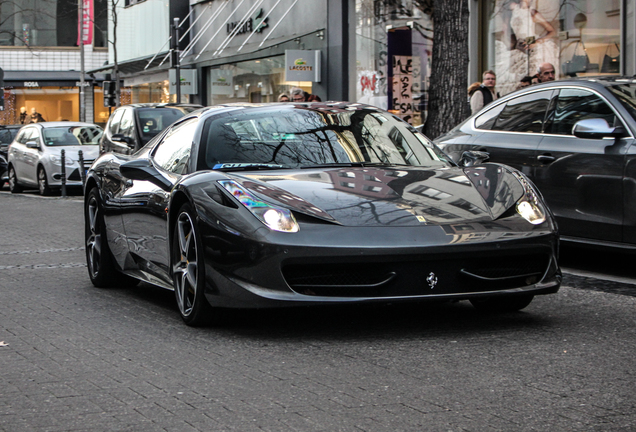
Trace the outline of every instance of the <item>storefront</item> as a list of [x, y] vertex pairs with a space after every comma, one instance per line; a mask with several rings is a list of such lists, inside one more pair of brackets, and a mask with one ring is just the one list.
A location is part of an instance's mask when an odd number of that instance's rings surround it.
[[[191, 38], [192, 42], [183, 52], [183, 64], [196, 67], [200, 75], [200, 102], [209, 105], [222, 103], [243, 102], [257, 103], [276, 102], [281, 94], [288, 94], [293, 87], [299, 87], [305, 92], [326, 99], [329, 94], [329, 77], [327, 72], [311, 80], [286, 80], [285, 51], [300, 50], [313, 57], [317, 51], [324, 63], [328, 61], [328, 49], [325, 31], [327, 16], [326, 2], [300, 2], [293, 0], [264, 0], [248, 2], [208, 2], [195, 5], [195, 16], [199, 17], [200, 26], [195, 26]], [[303, 58], [297, 58], [298, 62], [304, 62]]]
[[356, 30], [356, 101], [373, 105], [391, 111], [413, 125], [418, 125], [425, 121], [428, 83], [430, 77], [433, 35], [432, 6], [427, 7], [425, 2], [404, 1], [400, 2], [380, 2], [372, 0], [356, 0], [355, 16]]
[[[21, 72], [7, 71], [5, 75], [5, 87], [4, 91], [5, 101], [4, 110], [0, 112], [0, 124], [14, 124], [29, 123], [32, 118], [41, 121], [80, 121], [80, 89], [79, 72], [39, 72], [35, 71]], [[104, 123], [108, 120], [108, 108], [103, 107], [103, 95], [101, 89], [101, 77], [95, 79], [89, 78], [84, 81], [87, 122]]]

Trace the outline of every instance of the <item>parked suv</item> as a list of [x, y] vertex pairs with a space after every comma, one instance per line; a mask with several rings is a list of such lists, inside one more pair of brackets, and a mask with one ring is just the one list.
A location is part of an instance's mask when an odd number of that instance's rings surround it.
[[100, 152], [113, 152], [125, 154], [133, 153], [142, 147], [156, 135], [178, 119], [191, 112], [202, 107], [201, 105], [189, 104], [161, 103], [141, 103], [123, 106], [115, 110], [111, 115], [106, 126], [104, 134], [100, 142]]

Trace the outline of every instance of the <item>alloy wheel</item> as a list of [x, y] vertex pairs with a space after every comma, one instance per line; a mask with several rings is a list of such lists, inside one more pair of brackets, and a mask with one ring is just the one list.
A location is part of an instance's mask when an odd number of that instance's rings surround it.
[[91, 196], [87, 206], [88, 211], [86, 216], [89, 230], [86, 241], [86, 247], [88, 259], [89, 270], [94, 278], [98, 275], [100, 268], [100, 262], [102, 243], [101, 227], [99, 223], [99, 208], [98, 203], [95, 197]]
[[187, 212], [183, 212], [178, 216], [176, 231], [178, 250], [176, 254], [173, 267], [173, 271], [177, 302], [182, 316], [187, 317], [192, 313], [196, 298], [198, 282], [198, 255], [195, 230], [193, 220]]

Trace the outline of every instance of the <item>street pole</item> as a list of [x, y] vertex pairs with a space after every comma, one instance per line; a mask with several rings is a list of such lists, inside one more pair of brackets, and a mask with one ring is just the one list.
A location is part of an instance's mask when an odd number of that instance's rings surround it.
[[173, 54], [175, 61], [174, 61], [176, 80], [176, 102], [179, 103], [181, 102], [180, 69], [179, 48], [179, 18], [175, 17], [173, 21], [173, 44], [174, 50]]
[[79, 38], [80, 52], [80, 120], [81, 122], [85, 122], [86, 120], [85, 94], [84, 83], [85, 85], [84, 75], [85, 71], [84, 48], [84, 0], [79, 0], [80, 32]]

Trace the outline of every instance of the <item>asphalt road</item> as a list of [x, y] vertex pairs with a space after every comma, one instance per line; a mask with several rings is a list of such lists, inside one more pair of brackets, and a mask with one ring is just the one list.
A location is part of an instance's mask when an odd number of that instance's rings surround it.
[[479, 315], [467, 302], [402, 306], [318, 308], [235, 313], [233, 320], [223, 327], [189, 328], [180, 321], [172, 293], [145, 285], [127, 289], [98, 289], [91, 286], [84, 262], [82, 206], [81, 198], [41, 198], [31, 193], [17, 196], [0, 191], [0, 411], [0, 431], [392, 431], [632, 431], [636, 428], [636, 287], [628, 274], [601, 274], [588, 267], [567, 273], [559, 294], [539, 297], [523, 312], [499, 315]]

